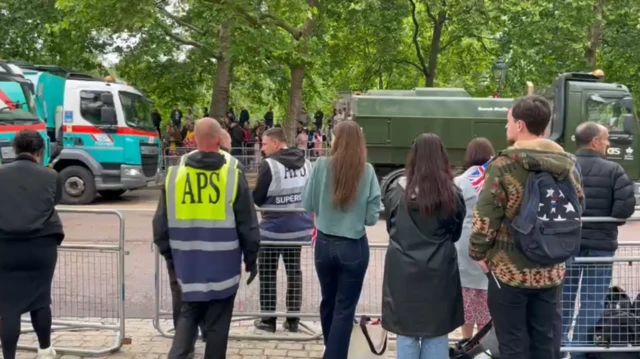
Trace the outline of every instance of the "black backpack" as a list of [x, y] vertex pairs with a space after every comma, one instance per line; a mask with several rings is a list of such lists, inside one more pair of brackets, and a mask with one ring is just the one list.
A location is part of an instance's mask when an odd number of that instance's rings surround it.
[[512, 220], [505, 219], [505, 223], [513, 229], [514, 241], [517, 247], [530, 261], [543, 265], [550, 265], [559, 264], [578, 254], [580, 248], [582, 207], [579, 201], [577, 192], [570, 178], [562, 180], [556, 180], [549, 172], [531, 172], [526, 182], [519, 214]]
[[[638, 308], [635, 307], [639, 305], [638, 298], [634, 302], [621, 287], [613, 286], [609, 290], [605, 298], [605, 312], [594, 329], [593, 340], [596, 345], [606, 347], [617, 347], [636, 346], [640, 345], [640, 319], [637, 315]], [[590, 359], [640, 359], [640, 354], [636, 352], [604, 352], [602, 353], [590, 353], [586, 356]]]

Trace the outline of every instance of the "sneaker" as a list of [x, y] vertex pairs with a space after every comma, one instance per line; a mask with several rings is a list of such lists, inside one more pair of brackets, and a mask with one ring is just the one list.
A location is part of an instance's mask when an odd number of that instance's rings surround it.
[[276, 325], [275, 321], [264, 321], [260, 319], [259, 319], [254, 322], [256, 329], [273, 333], [277, 332], [276, 331]]
[[46, 349], [38, 349], [37, 358], [40, 359], [55, 359], [56, 357], [56, 352], [53, 348], [52, 346]]

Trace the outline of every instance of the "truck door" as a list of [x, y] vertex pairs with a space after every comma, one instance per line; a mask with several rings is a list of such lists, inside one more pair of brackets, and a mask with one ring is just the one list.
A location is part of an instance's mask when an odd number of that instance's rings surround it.
[[89, 126], [77, 126], [78, 122], [74, 121], [74, 128], [78, 127], [82, 130], [76, 131], [66, 132], [64, 138], [64, 147], [83, 149], [86, 151], [107, 169], [111, 167], [119, 170], [119, 166], [122, 161], [122, 144], [117, 141], [117, 125], [111, 123], [107, 123], [103, 117], [103, 107], [114, 107], [113, 103], [108, 104], [104, 102], [104, 98], [110, 98], [113, 102], [113, 97], [110, 91], [92, 90], [81, 90], [79, 93], [79, 106], [81, 119], [87, 122]]

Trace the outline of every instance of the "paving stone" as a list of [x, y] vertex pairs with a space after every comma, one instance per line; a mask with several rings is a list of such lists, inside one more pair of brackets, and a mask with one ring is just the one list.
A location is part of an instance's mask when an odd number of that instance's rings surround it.
[[[255, 335], [266, 340], [238, 340], [230, 339], [227, 352], [227, 359], [274, 359], [297, 358], [321, 358], [324, 347], [321, 339], [308, 340], [319, 332], [320, 328], [318, 323], [309, 323], [310, 328], [318, 332], [302, 334], [291, 334], [280, 330], [275, 334], [292, 339], [284, 340], [269, 340], [269, 334], [261, 333], [254, 329], [252, 321], [239, 321], [233, 323], [231, 334], [237, 336]], [[125, 322], [125, 337], [132, 339], [130, 344], [124, 344], [119, 351], [100, 357], [112, 359], [156, 359], [165, 358], [170, 348], [172, 339], [162, 335], [154, 328], [151, 320], [132, 319]], [[58, 359], [78, 359], [91, 357], [63, 352], [65, 348], [90, 351], [107, 350], [113, 346], [117, 333], [111, 330], [74, 328], [68, 329], [55, 329], [52, 335], [52, 341], [59, 354]], [[21, 334], [20, 346], [32, 346], [32, 351], [20, 350], [17, 359], [36, 359], [35, 349], [37, 345], [37, 337], [31, 332]], [[199, 340], [196, 346], [196, 359], [202, 358], [204, 350], [204, 343]], [[389, 347], [388, 358], [395, 358], [395, 342]], [[94, 318], [81, 318], [89, 322], [99, 322]], [[160, 324], [166, 329], [171, 324], [167, 321]], [[297, 338], [306, 339], [302, 342], [294, 340]], [[68, 320], [80, 320], [75, 317]]]

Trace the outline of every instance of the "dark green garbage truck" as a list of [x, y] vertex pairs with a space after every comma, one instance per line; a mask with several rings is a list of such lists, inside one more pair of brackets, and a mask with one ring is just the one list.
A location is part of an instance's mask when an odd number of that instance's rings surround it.
[[[410, 91], [372, 91], [351, 96], [349, 100], [353, 119], [360, 124], [366, 136], [369, 160], [374, 165], [384, 191], [402, 175], [409, 147], [417, 135], [427, 132], [437, 133], [443, 140], [456, 171], [462, 170], [466, 146], [474, 137], [487, 137], [497, 150], [507, 147], [505, 126], [508, 112], [514, 100], [502, 98], [474, 98], [463, 89], [429, 88], [417, 88]], [[609, 128], [611, 145], [607, 157], [623, 166], [630, 178], [637, 182], [640, 180], [640, 166], [635, 157], [640, 149], [637, 137], [639, 126], [635, 113], [632, 96], [627, 87], [619, 84], [604, 82], [591, 74], [567, 73], [559, 76], [551, 87], [535, 91], [549, 100], [553, 109], [553, 117], [550, 126], [550, 138], [560, 144], [569, 152], [576, 152], [574, 133], [577, 126], [584, 121], [595, 121]], [[636, 196], [638, 196], [638, 183], [636, 183]]]

